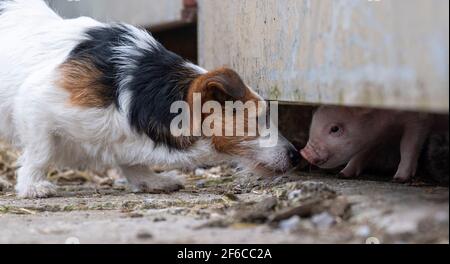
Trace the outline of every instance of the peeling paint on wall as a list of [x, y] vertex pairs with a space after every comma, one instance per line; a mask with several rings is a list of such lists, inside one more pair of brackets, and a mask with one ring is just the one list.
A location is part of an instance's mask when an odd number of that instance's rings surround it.
[[[268, 99], [276, 99], [299, 102], [373, 106], [448, 112], [449, 80], [449, 34], [449, 2], [441, 0], [383, 0], [379, 1], [349, 0], [320, 1], [314, 0], [283, 0], [279, 1], [263, 0], [200, 0], [199, 42], [200, 64], [209, 69], [225, 65], [231, 66], [241, 73], [246, 81]], [[278, 92], [274, 92], [273, 87], [277, 87]]]

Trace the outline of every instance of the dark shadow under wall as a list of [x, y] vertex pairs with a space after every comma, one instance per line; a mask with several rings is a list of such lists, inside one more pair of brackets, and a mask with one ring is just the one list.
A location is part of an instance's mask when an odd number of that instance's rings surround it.
[[[426, 181], [437, 182], [442, 185], [448, 185], [449, 175], [449, 116], [446, 114], [432, 114], [435, 121], [421, 154], [418, 169], [418, 178], [422, 179]], [[297, 149], [303, 148], [308, 141], [310, 124], [315, 110], [319, 106], [287, 103], [279, 103], [279, 127], [280, 131], [286, 138], [292, 142]], [[399, 146], [390, 145], [388, 148], [383, 148], [368, 170], [368, 174], [383, 175], [383, 179], [390, 180], [396, 169], [399, 161]], [[342, 168], [338, 168], [335, 170], [322, 170], [311, 165], [306, 165], [306, 161], [303, 167], [299, 170], [325, 172], [334, 175]], [[431, 174], [434, 179], [429, 179]], [[374, 179], [381, 178], [376, 176]]]

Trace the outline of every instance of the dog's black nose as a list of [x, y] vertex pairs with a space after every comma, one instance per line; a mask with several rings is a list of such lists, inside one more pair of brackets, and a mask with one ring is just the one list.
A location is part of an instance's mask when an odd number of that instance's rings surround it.
[[288, 156], [293, 167], [297, 167], [295, 166], [299, 165], [301, 158], [299, 152], [294, 148], [289, 150]]

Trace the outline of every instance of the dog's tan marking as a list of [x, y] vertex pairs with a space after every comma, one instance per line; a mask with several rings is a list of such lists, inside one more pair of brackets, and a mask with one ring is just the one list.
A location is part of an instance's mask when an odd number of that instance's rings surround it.
[[113, 103], [113, 90], [99, 82], [102, 77], [102, 72], [98, 69], [88, 59], [78, 60], [72, 59], [67, 61], [60, 66], [60, 77], [57, 82], [58, 86], [62, 87], [70, 93], [70, 104], [78, 106], [103, 108]]
[[[220, 102], [224, 106], [224, 101], [239, 101], [244, 103], [252, 100], [255, 104], [262, 99], [256, 94], [246, 85], [244, 83], [239, 75], [234, 71], [228, 68], [219, 68], [219, 69], [212, 71], [200, 76], [194, 80], [189, 89], [186, 101], [193, 108], [193, 93], [200, 93], [202, 102], [204, 103], [211, 100]], [[258, 136], [227, 136], [223, 133], [224, 136], [212, 136], [212, 142], [216, 150], [222, 153], [233, 155], [246, 155], [249, 149], [243, 142], [255, 139]], [[233, 128], [233, 135], [235, 135], [236, 125], [237, 120], [235, 114], [232, 121], [222, 118], [222, 126], [223, 132], [227, 129]], [[244, 122], [244, 130], [247, 135], [248, 130], [247, 113]], [[191, 124], [199, 124], [203, 123], [192, 119]], [[210, 114], [202, 114], [202, 121]], [[193, 126], [192, 129], [197, 131], [202, 128]], [[223, 111], [222, 116], [225, 116], [225, 108], [222, 107]]]
[[262, 100], [258, 96], [245, 85], [238, 73], [228, 68], [221, 68], [209, 72], [200, 76], [194, 80], [189, 89], [187, 101], [191, 106], [193, 102], [193, 94], [197, 92], [202, 94], [202, 102], [205, 102], [209, 100], [215, 100], [220, 102], [229, 101], [240, 101], [245, 102], [250, 100], [255, 101]]

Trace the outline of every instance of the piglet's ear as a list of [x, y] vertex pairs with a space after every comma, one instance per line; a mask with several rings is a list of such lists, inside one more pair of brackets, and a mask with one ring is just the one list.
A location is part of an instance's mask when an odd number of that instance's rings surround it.
[[248, 88], [237, 73], [230, 69], [220, 69], [207, 74], [207, 75], [203, 83], [202, 92], [208, 100], [215, 100], [221, 102], [223, 102], [227, 100], [231, 100], [235, 101], [239, 100], [243, 100], [247, 93]]

